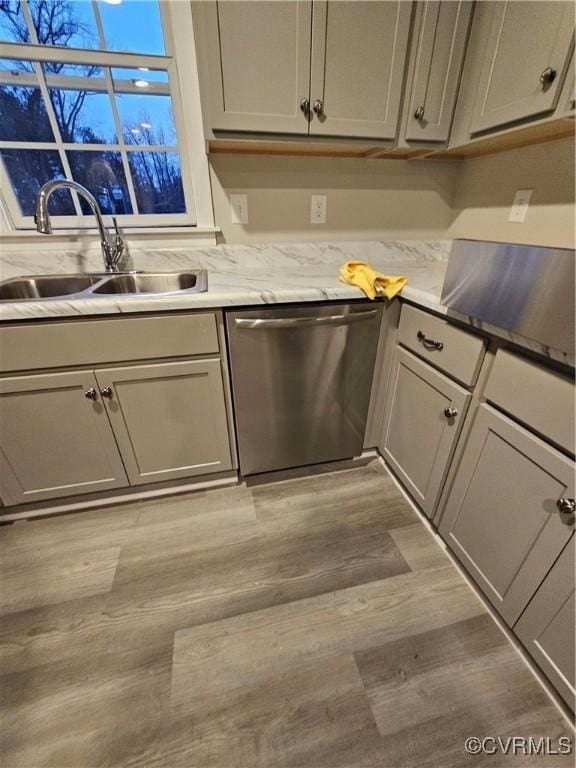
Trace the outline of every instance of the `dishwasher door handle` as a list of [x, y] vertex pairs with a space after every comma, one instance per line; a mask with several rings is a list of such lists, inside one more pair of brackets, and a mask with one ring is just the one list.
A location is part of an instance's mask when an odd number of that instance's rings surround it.
[[259, 319], [235, 318], [235, 325], [240, 328], [247, 329], [293, 328], [298, 327], [315, 327], [325, 325], [345, 325], [360, 321], [371, 319], [377, 315], [378, 311], [374, 309], [368, 311], [346, 314], [333, 315], [324, 317], [320, 316], [309, 316], [303, 317]]

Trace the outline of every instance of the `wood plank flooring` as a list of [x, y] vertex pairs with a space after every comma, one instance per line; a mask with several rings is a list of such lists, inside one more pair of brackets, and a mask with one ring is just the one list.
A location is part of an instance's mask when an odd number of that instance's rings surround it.
[[1, 560], [0, 699], [3, 711], [0, 754], [2, 768], [184, 767], [189, 768], [317, 768], [507, 766], [570, 766], [573, 757], [470, 756], [463, 751], [466, 736], [571, 736], [569, 729], [538, 683], [377, 461], [371, 461], [266, 479], [244, 485], [0, 527]]

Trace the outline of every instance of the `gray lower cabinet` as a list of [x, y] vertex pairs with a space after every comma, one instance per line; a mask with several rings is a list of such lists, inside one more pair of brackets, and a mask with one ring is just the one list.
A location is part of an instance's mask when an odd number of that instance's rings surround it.
[[560, 0], [548, 0], [544, 3], [521, 0], [507, 0], [502, 2], [478, 3], [478, 13], [490, 15], [486, 20], [487, 38], [482, 41], [484, 51], [471, 121], [471, 133], [494, 129], [509, 123], [554, 111], [558, 101], [574, 42], [574, 4]]
[[128, 484], [124, 469], [104, 407], [98, 397], [98, 384], [91, 370], [6, 378], [0, 379], [0, 493], [5, 503], [11, 505], [117, 488]]
[[228, 470], [232, 467], [224, 393], [220, 360], [209, 359], [101, 369], [95, 371], [98, 384], [126, 469], [131, 486]]
[[385, 410], [384, 427], [380, 450], [386, 461], [392, 468], [427, 515], [432, 516], [471, 395], [466, 390], [401, 347], [396, 347]]
[[407, 113], [404, 136], [407, 141], [423, 141], [446, 142], [449, 137], [472, 14], [473, 3], [468, 0], [429, 0], [418, 4], [416, 21], [411, 53], [411, 64], [412, 80], [406, 102]]
[[560, 452], [485, 403], [478, 409], [439, 526], [441, 535], [496, 609], [510, 626], [514, 624], [572, 534], [574, 520], [559, 511], [561, 498], [574, 498], [574, 463]]
[[313, 5], [312, 52], [310, 98], [314, 113], [310, 126], [310, 135], [394, 139], [397, 131], [405, 66], [408, 49], [412, 3], [401, 0], [384, 2], [327, 0], [317, 0]]
[[575, 628], [576, 624], [574, 575], [575, 569], [575, 540], [573, 536], [514, 627], [514, 631], [523, 644], [569, 706], [574, 710], [576, 692], [575, 687]]
[[211, 128], [216, 131], [223, 130], [300, 134], [308, 134], [308, 117], [300, 108], [301, 100], [309, 100], [312, 2], [308, 0], [297, 0], [232, 2], [212, 0], [200, 3], [199, 12], [203, 15], [206, 53], [208, 59], [209, 91], [206, 96], [210, 103]]

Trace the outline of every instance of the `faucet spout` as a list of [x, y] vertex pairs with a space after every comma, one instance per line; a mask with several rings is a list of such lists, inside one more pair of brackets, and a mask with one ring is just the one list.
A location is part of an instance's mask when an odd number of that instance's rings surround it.
[[106, 272], [118, 272], [118, 264], [124, 249], [124, 243], [119, 233], [115, 218], [114, 223], [116, 233], [115, 238], [111, 239], [105, 227], [101, 210], [94, 196], [84, 187], [78, 183], [67, 179], [55, 179], [44, 184], [38, 193], [34, 218], [38, 232], [44, 234], [51, 234], [53, 230], [48, 209], [48, 201], [53, 192], [61, 188], [72, 189], [86, 201], [95, 217], [97, 223], [105, 268]]

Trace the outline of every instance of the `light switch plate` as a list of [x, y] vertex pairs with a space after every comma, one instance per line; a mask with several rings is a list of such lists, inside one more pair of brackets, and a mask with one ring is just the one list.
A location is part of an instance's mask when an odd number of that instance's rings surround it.
[[248, 224], [248, 199], [246, 194], [230, 194], [231, 219], [231, 223], [236, 224]]
[[520, 223], [524, 222], [528, 209], [533, 190], [534, 189], [521, 189], [516, 192], [508, 219], [509, 222]]
[[326, 224], [327, 199], [327, 195], [312, 195], [311, 198], [311, 219], [310, 217], [311, 224]]

